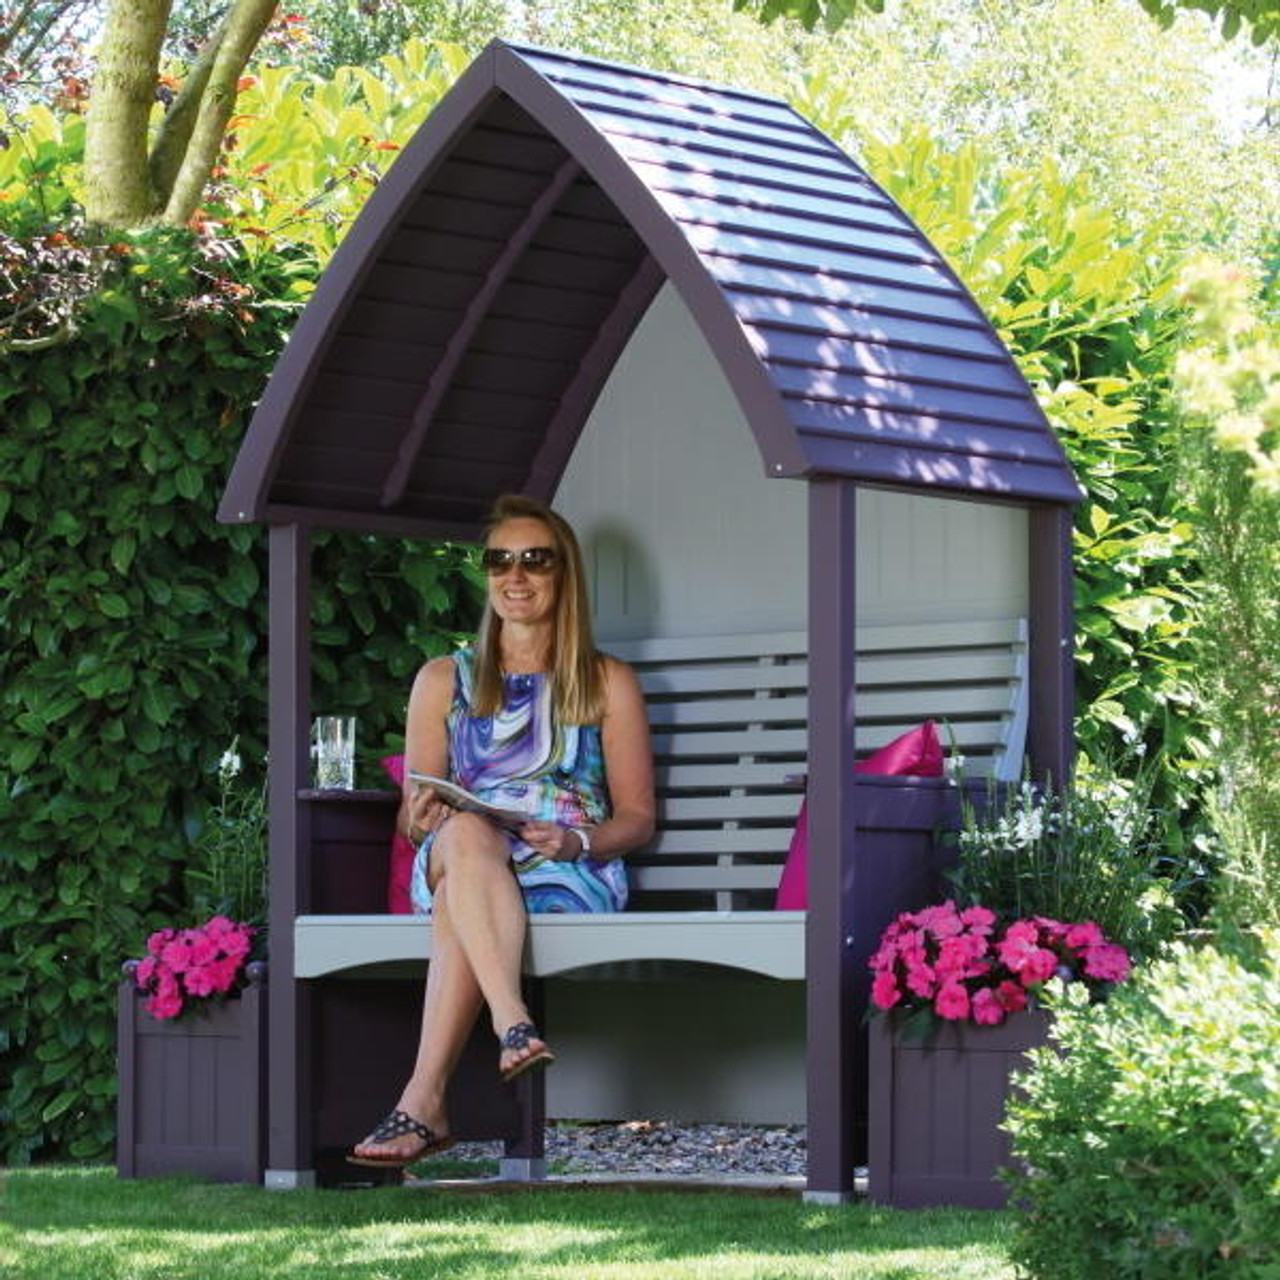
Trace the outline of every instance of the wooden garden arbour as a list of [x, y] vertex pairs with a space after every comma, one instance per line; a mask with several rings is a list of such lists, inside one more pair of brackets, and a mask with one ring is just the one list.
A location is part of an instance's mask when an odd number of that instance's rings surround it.
[[866, 1088], [854, 1011], [867, 986], [850, 948], [883, 926], [883, 905], [856, 891], [857, 789], [848, 784], [854, 761], [855, 522], [859, 490], [867, 487], [1017, 505], [1027, 510], [1031, 770], [1063, 778], [1071, 757], [1070, 525], [1078, 485], [1029, 388], [972, 299], [921, 233], [845, 154], [777, 99], [495, 40], [444, 98], [385, 177], [333, 259], [281, 358], [238, 456], [219, 518], [270, 526], [272, 967], [269, 1177], [281, 1186], [308, 1177], [310, 992], [293, 977], [293, 918], [310, 907], [308, 776], [308, 544], [313, 527], [424, 537], [474, 538], [494, 496], [508, 490], [552, 498], [600, 393], [664, 282], [681, 298], [731, 390], [771, 480], [803, 480], [808, 491], [810, 902], [806, 935], [811, 1195], [842, 1200], [853, 1190], [855, 1096]]

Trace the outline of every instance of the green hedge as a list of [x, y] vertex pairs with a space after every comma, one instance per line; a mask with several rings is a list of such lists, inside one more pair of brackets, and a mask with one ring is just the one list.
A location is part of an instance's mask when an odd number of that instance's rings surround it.
[[[265, 726], [265, 534], [261, 528], [216, 525], [214, 510], [250, 413], [297, 310], [296, 302], [317, 270], [310, 259], [257, 253], [251, 263], [228, 244], [195, 244], [187, 234], [150, 234], [102, 251], [83, 247], [65, 227], [60, 240], [32, 248], [25, 284], [86, 269], [104, 272], [74, 331], [46, 347], [10, 352], [0, 370], [0, 629], [0, 937], [0, 1163], [21, 1163], [33, 1157], [102, 1158], [114, 1140], [114, 998], [121, 960], [137, 952], [150, 928], [186, 920], [182, 870], [217, 788], [216, 761], [237, 735], [248, 769], [262, 769]], [[377, 784], [375, 754], [397, 743], [408, 685], [422, 657], [447, 650], [471, 621], [474, 599], [461, 548], [323, 534], [316, 539], [313, 654], [316, 706], [360, 715], [365, 780]]]
[[1276, 953], [1280, 934], [1273, 930], [1232, 949], [1176, 947], [1169, 958], [1145, 969], [1101, 1006], [1086, 1006], [1081, 998], [1057, 1013], [1057, 1047], [1035, 1051], [1033, 1069], [1023, 1077], [1025, 1095], [1010, 1105], [1008, 1124], [1015, 1154], [1028, 1170], [1011, 1178], [1014, 1199], [1022, 1206], [1010, 1252], [1035, 1280], [1198, 1280], [1218, 1276], [1263, 1280], [1280, 1275], [1280, 968]]

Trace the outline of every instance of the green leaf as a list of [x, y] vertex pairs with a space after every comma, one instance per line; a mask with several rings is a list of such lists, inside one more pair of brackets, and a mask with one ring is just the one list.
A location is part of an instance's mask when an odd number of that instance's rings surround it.
[[204, 474], [199, 468], [185, 461], [174, 473], [174, 483], [178, 493], [187, 500], [193, 500], [201, 494], [204, 486]]
[[28, 400], [24, 417], [26, 427], [35, 434], [40, 434], [46, 431], [52, 426], [54, 419], [54, 412], [48, 401], [42, 397], [36, 396]]
[[124, 597], [114, 593], [102, 593], [98, 599], [98, 606], [103, 614], [114, 619], [122, 619], [129, 616], [130, 608]]
[[80, 1096], [79, 1091], [75, 1089], [66, 1089], [61, 1092], [48, 1104], [44, 1107], [41, 1113], [41, 1119], [47, 1123], [59, 1117], [76, 1103]]
[[132, 533], [125, 533], [120, 535], [113, 541], [110, 553], [110, 561], [120, 574], [127, 574], [133, 562], [137, 547], [137, 537]]

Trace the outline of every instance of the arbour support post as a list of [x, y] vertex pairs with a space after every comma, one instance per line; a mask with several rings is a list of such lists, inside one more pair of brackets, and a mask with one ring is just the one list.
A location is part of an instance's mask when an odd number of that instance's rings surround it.
[[1049, 781], [1057, 792], [1069, 783], [1074, 751], [1074, 677], [1072, 651], [1074, 632], [1072, 541], [1073, 513], [1069, 506], [1034, 506], [1030, 512], [1029, 603], [1029, 714], [1027, 747], [1032, 777]]
[[855, 666], [855, 485], [844, 478], [818, 478], [809, 483], [809, 808], [808, 907], [806, 931], [808, 1179], [805, 1199], [816, 1203], [839, 1203], [852, 1199], [857, 1151], [856, 1117], [867, 1088], [865, 1043], [859, 1050], [856, 1024], [860, 976], [854, 970], [853, 939], [856, 931], [854, 774]]
[[269, 931], [271, 958], [270, 1013], [268, 1035], [268, 1145], [265, 1183], [268, 1188], [283, 1189], [315, 1185], [315, 1173], [312, 1169], [310, 1063], [306, 985], [294, 977], [294, 920], [310, 906], [309, 812], [297, 796], [308, 784], [310, 701], [310, 530], [303, 524], [290, 524], [269, 529], [269, 810], [270, 886]]

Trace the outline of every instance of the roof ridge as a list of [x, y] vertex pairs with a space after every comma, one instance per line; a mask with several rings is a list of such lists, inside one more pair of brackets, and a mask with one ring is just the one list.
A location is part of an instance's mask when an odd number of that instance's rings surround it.
[[508, 40], [498, 37], [492, 42], [490, 47], [504, 47], [523, 57], [528, 54], [556, 59], [563, 62], [587, 64], [652, 80], [699, 89], [731, 97], [781, 106], [795, 113], [798, 119], [805, 120], [785, 99], [779, 96], [717, 83], [678, 73], [661, 71], [606, 59], [599, 56], [536, 45], [530, 42]]

